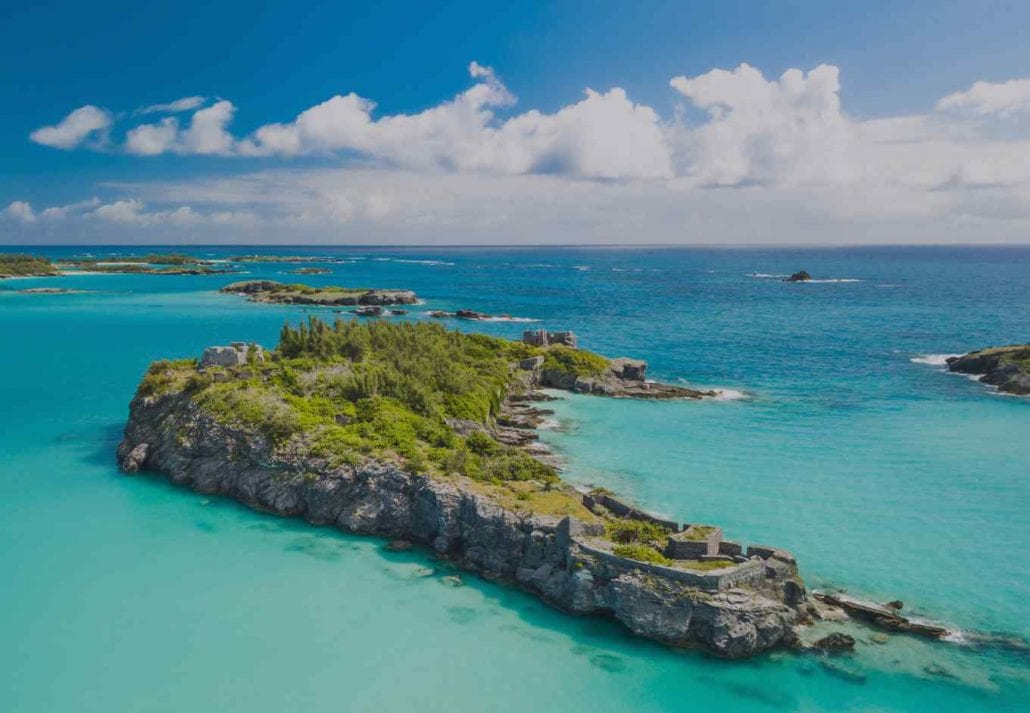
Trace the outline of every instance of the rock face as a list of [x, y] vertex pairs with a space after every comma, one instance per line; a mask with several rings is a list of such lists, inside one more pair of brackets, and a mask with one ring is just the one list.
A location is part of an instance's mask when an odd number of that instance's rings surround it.
[[260, 434], [220, 424], [181, 391], [157, 397], [135, 397], [118, 456], [124, 470], [142, 468], [163, 472], [174, 482], [202, 492], [226, 494], [252, 507], [352, 531], [419, 543], [485, 577], [517, 585], [572, 613], [612, 616], [636, 634], [676, 646], [698, 645], [724, 657], [743, 657], [796, 642], [794, 627], [807, 611], [804, 590], [793, 568], [784, 577], [770, 570], [746, 587], [708, 591], [640, 564], [601, 553], [584, 544], [594, 526], [572, 519], [510, 511], [474, 489], [474, 482], [458, 477], [437, 478], [409, 473], [393, 464], [369, 460], [357, 466], [334, 466], [306, 452], [274, 450]]
[[1019, 395], [1030, 395], [1030, 344], [990, 348], [972, 352], [959, 357], [952, 357], [947, 360], [948, 369], [953, 372], [975, 375], [982, 375], [978, 381], [996, 386], [1001, 392]]

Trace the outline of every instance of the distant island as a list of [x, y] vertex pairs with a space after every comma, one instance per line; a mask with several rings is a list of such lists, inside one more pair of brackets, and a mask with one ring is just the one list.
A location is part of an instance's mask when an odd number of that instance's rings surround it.
[[316, 262], [340, 262], [340, 258], [333, 258], [321, 256], [304, 256], [300, 255], [284, 256], [252, 254], [253, 255], [239, 255], [228, 258], [230, 262], [251, 263], [293, 263]]
[[328, 306], [367, 305], [374, 306], [412, 304], [417, 302], [416, 293], [410, 290], [386, 289], [352, 288], [337, 286], [326, 286], [314, 287], [302, 284], [287, 284], [270, 280], [251, 280], [232, 283], [220, 289], [220, 292], [245, 295], [249, 301], [268, 303], [320, 305]]
[[198, 275], [221, 274], [233, 272], [230, 268], [216, 266], [216, 264], [190, 255], [178, 253], [152, 253], [143, 255], [112, 255], [101, 257], [78, 257], [58, 262], [57, 266], [62, 269], [121, 274], [188, 275]]
[[1018, 395], [1030, 395], [1030, 344], [1024, 344], [989, 348], [968, 353], [962, 356], [947, 358], [947, 366], [950, 371], [973, 375], [981, 375], [978, 381], [998, 387], [1000, 392]]
[[633, 398], [701, 398], [712, 393], [646, 381], [646, 362], [608, 358], [580, 349], [572, 332], [529, 331], [520, 342], [447, 330], [440, 324], [308, 320], [297, 327], [284, 326], [275, 351], [240, 342], [206, 349], [200, 359], [154, 362], [138, 387], [118, 456], [124, 471], [155, 470], [199, 491], [224, 494], [256, 508], [358, 532], [394, 538], [397, 549], [416, 541], [471, 572], [522, 587], [566, 611], [612, 616], [636, 634], [674, 645], [696, 645], [725, 657], [743, 657], [798, 642], [796, 627], [815, 613], [792, 555], [782, 549], [728, 541], [717, 525], [681, 522], [649, 514], [602, 488], [583, 494], [561, 480], [545, 449], [536, 442], [535, 427], [548, 412], [536, 404], [551, 398], [537, 390], [542, 386]]
[[61, 274], [48, 258], [23, 254], [0, 254], [0, 279], [15, 277], [32, 277], [55, 276]]

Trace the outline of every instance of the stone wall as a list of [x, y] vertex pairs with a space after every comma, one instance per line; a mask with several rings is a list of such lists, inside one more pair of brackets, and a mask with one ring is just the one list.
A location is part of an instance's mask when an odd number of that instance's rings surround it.
[[583, 494], [583, 505], [592, 510], [595, 504], [599, 504], [614, 514], [619, 517], [641, 520], [653, 523], [674, 532], [678, 532], [681, 528], [678, 523], [657, 517], [626, 504], [606, 493]]
[[654, 575], [674, 580], [699, 589], [713, 592], [743, 586], [760, 584], [766, 577], [765, 566], [761, 560], [755, 559], [739, 564], [728, 563], [728, 568], [724, 571], [697, 572], [624, 558], [600, 547], [589, 544], [572, 536], [572, 541], [585, 553], [611, 566], [623, 571], [638, 569]]

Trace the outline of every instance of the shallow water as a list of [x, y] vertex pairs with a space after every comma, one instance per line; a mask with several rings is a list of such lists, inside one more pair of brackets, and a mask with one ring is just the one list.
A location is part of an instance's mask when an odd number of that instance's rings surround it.
[[[207, 344], [252, 339], [271, 346], [283, 321], [332, 311], [252, 304], [214, 291], [239, 276], [73, 275], [0, 282], [0, 373], [4, 374], [0, 415], [0, 565], [8, 576], [0, 591], [0, 692], [5, 710], [449, 710], [671, 710], [710, 705], [725, 710], [1021, 710], [1028, 701], [1028, 654], [1017, 650], [936, 644], [894, 635], [886, 645], [868, 643], [835, 670], [818, 658], [778, 654], [732, 664], [635, 640], [607, 621], [566, 617], [523, 594], [454, 573], [422, 553], [385, 553], [380, 542], [253, 513], [231, 503], [173, 488], [156, 477], [121, 477], [112, 455], [135, 384], [151, 359], [197, 354]], [[316, 250], [306, 252], [352, 258], [324, 276], [284, 276], [290, 265], [247, 265], [248, 276], [323, 284], [411, 287], [427, 300], [407, 317], [425, 320], [424, 310], [463, 308], [538, 320], [541, 327], [575, 329], [587, 349], [648, 358], [654, 377], [742, 391], [747, 399], [655, 404], [573, 397], [554, 403], [560, 426], [543, 434], [567, 459], [567, 479], [610, 486], [650, 508], [689, 521], [719, 523], [730, 538], [781, 545], [796, 552], [810, 585], [832, 584], [875, 597], [903, 599], [907, 607], [966, 630], [1026, 638], [1030, 573], [1030, 403], [911, 359], [1030, 339], [1030, 249], [706, 250]], [[526, 324], [496, 321], [452, 325], [515, 338]], [[824, 282], [796, 286], [750, 273], [783, 274], [804, 268]], [[92, 289], [90, 294], [20, 295], [14, 291], [39, 285]], [[197, 248], [223, 258], [240, 250]]]

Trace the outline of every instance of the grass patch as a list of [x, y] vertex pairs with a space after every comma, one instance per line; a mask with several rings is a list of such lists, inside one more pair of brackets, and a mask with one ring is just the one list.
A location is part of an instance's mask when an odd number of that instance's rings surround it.
[[668, 566], [672, 564], [672, 560], [666, 557], [659, 551], [649, 546], [637, 544], [620, 544], [613, 547], [613, 553], [618, 556], [639, 561]]

